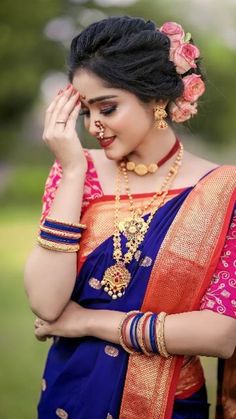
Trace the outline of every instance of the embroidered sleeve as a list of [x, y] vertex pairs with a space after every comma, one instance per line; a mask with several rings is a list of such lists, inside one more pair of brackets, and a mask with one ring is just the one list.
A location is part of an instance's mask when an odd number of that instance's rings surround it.
[[200, 310], [206, 309], [235, 318], [236, 318], [236, 208], [235, 208], [221, 256], [216, 270], [211, 282], [211, 284], [204, 296], [201, 302]]
[[[89, 205], [93, 199], [97, 198], [102, 196], [103, 194], [93, 162], [88, 150], [84, 150], [87, 161], [88, 166], [85, 179], [83, 200], [82, 205], [82, 214]], [[47, 179], [45, 184], [45, 188], [42, 200], [43, 204], [41, 222], [42, 222], [49, 213], [58, 187], [60, 183], [62, 176], [62, 168], [59, 162], [55, 161], [50, 171]]]
[[55, 196], [56, 191], [60, 183], [60, 181], [62, 177], [62, 168], [59, 162], [55, 161], [49, 173], [47, 180], [46, 180], [44, 192], [42, 200], [42, 211], [41, 222], [44, 220], [49, 213], [52, 204]]
[[102, 196], [103, 192], [101, 186], [99, 182], [97, 173], [91, 156], [88, 151], [89, 150], [84, 150], [87, 161], [88, 167], [86, 175], [85, 183], [84, 188], [83, 204], [82, 209], [82, 214], [91, 202], [93, 200]]

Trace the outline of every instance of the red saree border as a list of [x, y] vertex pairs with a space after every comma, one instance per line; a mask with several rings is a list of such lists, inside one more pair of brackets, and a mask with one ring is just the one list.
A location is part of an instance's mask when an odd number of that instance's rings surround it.
[[[224, 240], [230, 220], [235, 195], [236, 173], [236, 167], [223, 166], [216, 169], [199, 182], [195, 188], [190, 193], [183, 204], [169, 230], [162, 244], [152, 271], [142, 307], [142, 311], [148, 311], [174, 313], [190, 311], [199, 306], [199, 302], [217, 265], [217, 259], [223, 246]], [[165, 359], [157, 355], [151, 358], [141, 355], [131, 355], [129, 360], [119, 419], [162, 419], [170, 419], [172, 414], [175, 393], [183, 357], [175, 356]], [[219, 209], [219, 201], [222, 205]]]

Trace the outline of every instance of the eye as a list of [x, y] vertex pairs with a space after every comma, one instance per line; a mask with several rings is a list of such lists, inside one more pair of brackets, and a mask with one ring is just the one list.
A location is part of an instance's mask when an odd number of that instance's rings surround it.
[[108, 115], [115, 111], [117, 107], [116, 105], [112, 105], [114, 106], [107, 107], [100, 110], [100, 113], [107, 115]]

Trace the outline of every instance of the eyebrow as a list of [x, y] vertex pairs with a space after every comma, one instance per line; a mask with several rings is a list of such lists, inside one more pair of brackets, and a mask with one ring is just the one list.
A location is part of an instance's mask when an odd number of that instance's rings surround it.
[[88, 104], [92, 105], [93, 104], [97, 102], [103, 101], [104, 100], [113, 98], [117, 98], [117, 96], [115, 95], [109, 95], [105, 96], [102, 96], [93, 98], [88, 100]]

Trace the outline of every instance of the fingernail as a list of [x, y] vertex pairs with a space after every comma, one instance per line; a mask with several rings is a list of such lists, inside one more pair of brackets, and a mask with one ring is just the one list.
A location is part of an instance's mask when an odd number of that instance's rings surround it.
[[58, 92], [58, 95], [62, 93], [63, 91], [61, 88]]
[[81, 102], [79, 97], [76, 102], [76, 105], [79, 105]]
[[65, 90], [69, 90], [72, 85], [71, 84], [70, 82], [66, 87]]

